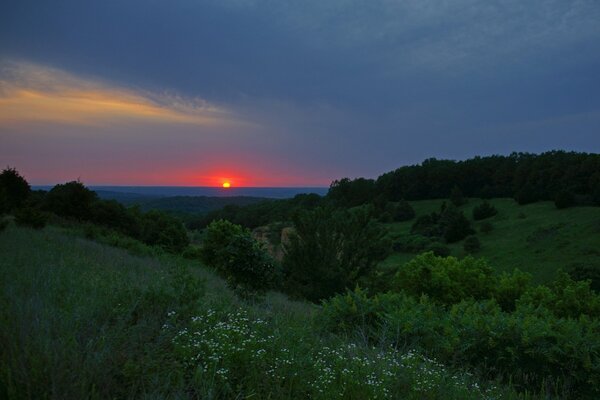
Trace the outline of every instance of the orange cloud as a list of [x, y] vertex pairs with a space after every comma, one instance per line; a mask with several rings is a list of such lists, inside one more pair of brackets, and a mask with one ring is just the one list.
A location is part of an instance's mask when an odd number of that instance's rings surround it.
[[192, 99], [120, 88], [96, 81], [84, 79], [59, 70], [23, 63], [4, 64], [0, 72], [0, 124], [44, 121], [71, 124], [95, 125], [122, 120], [139, 120], [151, 122], [187, 124], [206, 126], [241, 125], [247, 124], [228, 111], [211, 105], [200, 99]]

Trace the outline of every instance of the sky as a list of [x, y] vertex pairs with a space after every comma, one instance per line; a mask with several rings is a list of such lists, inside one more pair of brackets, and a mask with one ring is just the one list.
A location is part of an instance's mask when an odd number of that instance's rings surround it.
[[5, 0], [0, 3], [0, 166], [16, 167], [32, 184], [52, 184], [78, 179], [89, 185], [185, 185], [220, 186], [226, 179], [234, 186], [325, 186], [342, 177], [376, 177], [385, 172], [432, 157], [458, 159], [516, 151], [539, 152], [555, 149], [600, 152], [600, 3], [596, 0], [403, 0], [301, 0], [97, 0]]

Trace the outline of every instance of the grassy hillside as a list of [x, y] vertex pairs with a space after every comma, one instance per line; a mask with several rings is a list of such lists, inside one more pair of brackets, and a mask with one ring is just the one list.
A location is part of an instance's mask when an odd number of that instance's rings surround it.
[[[473, 221], [472, 216], [472, 209], [480, 203], [480, 199], [471, 199], [468, 203], [460, 208], [472, 222], [482, 246], [475, 256], [487, 258], [493, 267], [500, 271], [511, 271], [515, 268], [531, 273], [536, 282], [546, 282], [553, 278], [558, 269], [566, 268], [576, 263], [593, 263], [600, 264], [600, 207], [576, 207], [558, 210], [552, 202], [540, 202], [527, 205], [518, 205], [513, 199], [493, 199], [488, 201], [497, 208], [498, 214], [483, 221]], [[410, 202], [418, 216], [439, 210], [443, 200], [425, 200]], [[382, 263], [382, 268], [388, 269], [413, 259], [414, 254], [404, 253], [394, 253]], [[388, 224], [392, 234], [409, 234], [414, 220], [405, 222]], [[465, 256], [461, 242], [449, 245], [453, 256]], [[488, 233], [479, 233], [479, 228], [484, 221], [492, 223], [494, 229]]]
[[10, 226], [0, 236], [0, 398], [16, 399], [151, 398], [364, 399], [372, 398], [437, 399], [520, 398], [513, 391], [476, 381], [471, 375], [451, 370], [408, 349], [371, 347], [357, 337], [334, 336], [323, 331], [319, 323], [319, 307], [291, 301], [276, 293], [269, 293], [264, 301], [249, 304], [238, 301], [219, 278], [193, 262], [175, 256], [138, 257], [121, 250], [90, 241], [53, 227], [38, 231]]

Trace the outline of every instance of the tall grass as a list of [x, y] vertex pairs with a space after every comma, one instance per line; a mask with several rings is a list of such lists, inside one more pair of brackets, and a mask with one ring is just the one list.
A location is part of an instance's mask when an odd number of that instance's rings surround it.
[[72, 235], [51, 226], [39, 231], [11, 226], [0, 234], [0, 399], [104, 399], [108, 398], [297, 399], [361, 399], [378, 398], [437, 399], [522, 398], [508, 388], [480, 382], [469, 374], [452, 370], [417, 353], [402, 349], [373, 347], [324, 332], [318, 322], [319, 307], [289, 300], [280, 294], [270, 293], [262, 303], [250, 304], [238, 301], [219, 278], [189, 260], [171, 256], [143, 257]]

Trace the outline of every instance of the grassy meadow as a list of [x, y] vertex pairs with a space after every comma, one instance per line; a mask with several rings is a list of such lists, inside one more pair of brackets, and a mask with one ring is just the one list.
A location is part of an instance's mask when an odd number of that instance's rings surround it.
[[[481, 244], [481, 249], [474, 256], [486, 258], [492, 267], [500, 272], [505, 271], [509, 272], [516, 268], [531, 274], [536, 282], [545, 283], [553, 279], [558, 269], [565, 269], [576, 263], [588, 263], [593, 260], [600, 264], [600, 213], [597, 207], [588, 207], [582, 206], [563, 209], [557, 209], [553, 202], [539, 202], [521, 206], [512, 199], [493, 199], [488, 201], [499, 211], [497, 215], [482, 221], [473, 221], [472, 211], [482, 200], [471, 198], [469, 202], [459, 208], [471, 221]], [[441, 205], [445, 200], [418, 200], [410, 202], [417, 216], [439, 211]], [[380, 264], [383, 270], [397, 267], [413, 258], [415, 254], [395, 252]], [[414, 220], [387, 224], [392, 236], [400, 234], [409, 234]], [[447, 245], [451, 250], [451, 255], [460, 257], [466, 254], [461, 241]], [[480, 233], [480, 227], [483, 222], [490, 222], [494, 229], [488, 233]]]
[[92, 241], [63, 228], [49, 226], [40, 231], [9, 225], [0, 236], [0, 397], [10, 399], [198, 398], [203, 399], [360, 399], [375, 398], [429, 399], [536, 398], [475, 376], [468, 372], [450, 368], [409, 348], [369, 343], [360, 335], [338, 335], [327, 332], [320, 325], [320, 306], [289, 300], [279, 293], [269, 292], [264, 299], [252, 302], [239, 301], [218, 277], [194, 261], [171, 255], [142, 256]]

